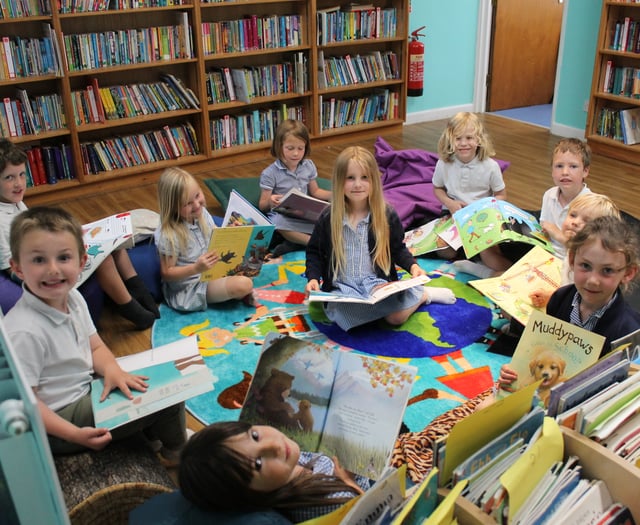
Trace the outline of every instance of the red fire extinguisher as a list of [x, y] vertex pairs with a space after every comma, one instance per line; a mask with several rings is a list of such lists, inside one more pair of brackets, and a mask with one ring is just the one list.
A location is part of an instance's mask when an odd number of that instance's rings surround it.
[[420, 32], [427, 26], [422, 26], [411, 33], [411, 40], [409, 44], [409, 64], [408, 87], [407, 96], [417, 97], [423, 95], [424, 77], [424, 45], [418, 38], [426, 36]]

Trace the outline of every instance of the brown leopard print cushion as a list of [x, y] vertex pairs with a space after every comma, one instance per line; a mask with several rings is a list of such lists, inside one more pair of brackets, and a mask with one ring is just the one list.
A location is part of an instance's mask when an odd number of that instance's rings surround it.
[[396, 441], [391, 461], [391, 466], [398, 467], [403, 464], [407, 464], [407, 474], [413, 482], [419, 483], [430, 471], [433, 465], [433, 454], [432, 445], [439, 439], [448, 435], [455, 424], [472, 413], [481, 402], [492, 394], [492, 388], [437, 417], [421, 431], [404, 433], [399, 435]]

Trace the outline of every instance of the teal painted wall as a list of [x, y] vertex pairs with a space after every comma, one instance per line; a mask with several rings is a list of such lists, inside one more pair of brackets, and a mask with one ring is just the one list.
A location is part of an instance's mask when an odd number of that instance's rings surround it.
[[425, 78], [423, 97], [409, 97], [407, 108], [409, 113], [473, 103], [473, 89], [475, 70], [475, 56], [478, 10], [478, 0], [412, 0], [412, 11], [410, 15], [410, 32], [424, 25], [426, 37], [421, 40], [425, 45]]
[[[425, 53], [425, 90], [422, 97], [409, 97], [407, 107], [409, 113], [473, 104], [479, 0], [413, 0], [410, 16], [410, 31], [426, 24]], [[583, 130], [586, 122], [584, 103], [589, 97], [590, 88], [602, 0], [565, 0], [565, 27], [556, 103], [554, 124]]]
[[602, 0], [574, 0], [566, 4], [564, 35], [564, 49], [562, 49], [562, 62], [556, 92], [555, 123], [585, 130], [587, 113], [584, 109], [584, 102], [589, 99], [602, 4]]

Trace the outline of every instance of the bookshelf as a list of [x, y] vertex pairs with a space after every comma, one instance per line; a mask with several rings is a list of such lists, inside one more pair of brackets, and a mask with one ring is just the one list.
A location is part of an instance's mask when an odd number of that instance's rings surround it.
[[[587, 479], [600, 479], [605, 482], [614, 500], [624, 504], [630, 509], [636, 523], [640, 517], [640, 502], [637, 497], [637, 488], [640, 482], [640, 469], [612, 453], [594, 441], [570, 429], [561, 428], [564, 441], [564, 457], [577, 456], [583, 469], [583, 477]], [[464, 525], [491, 525], [497, 523], [494, 519], [486, 514], [466, 499], [461, 497], [456, 500], [455, 513], [459, 524]], [[438, 489], [440, 495], [444, 496], [448, 493], [448, 489]]]
[[[216, 160], [232, 166], [234, 159], [267, 155], [275, 127], [282, 118], [301, 118], [309, 128], [313, 142], [338, 141], [347, 134], [372, 135], [384, 129], [399, 128], [405, 120], [407, 67], [405, 61], [408, 38], [408, 0], [373, 0], [359, 7], [339, 8], [329, 0], [240, 0], [203, 2], [194, 0], [63, 0], [56, 2], [41, 0], [37, 12], [26, 12], [10, 0], [0, 12], [0, 123], [4, 134], [34, 154], [47, 147], [54, 153], [52, 169], [63, 166], [71, 178], [62, 177], [28, 188], [27, 197], [31, 205], [60, 199], [60, 191], [68, 198], [98, 193], [156, 179], [166, 166], [179, 165], [191, 170]], [[16, 49], [24, 49], [34, 38], [36, 43], [46, 39], [53, 66], [42, 71], [18, 71]], [[356, 75], [328, 85], [323, 65], [348, 64], [347, 69], [336, 73]], [[41, 123], [33, 129], [20, 122], [20, 115], [34, 119], [47, 107], [46, 127]], [[37, 63], [36, 52], [24, 62]], [[15, 130], [8, 126], [13, 115], [16, 119]]]
[[620, 111], [640, 108], [640, 2], [605, 0], [603, 2], [587, 119], [586, 138], [594, 152], [635, 164], [640, 164], [640, 144], [626, 144], [624, 139]]

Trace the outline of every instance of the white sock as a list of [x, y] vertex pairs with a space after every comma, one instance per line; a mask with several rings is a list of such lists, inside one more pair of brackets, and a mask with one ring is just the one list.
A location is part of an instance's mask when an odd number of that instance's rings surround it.
[[456, 302], [456, 298], [452, 290], [448, 288], [438, 287], [426, 287], [427, 292], [429, 297], [429, 303], [452, 304]]
[[471, 261], [467, 260], [461, 260], [453, 262], [454, 267], [458, 270], [483, 279], [492, 277], [494, 273], [491, 269], [483, 264], [479, 263], [475, 263]]

